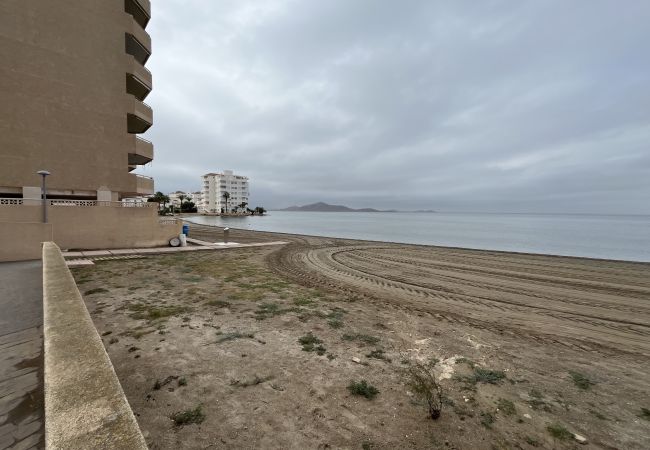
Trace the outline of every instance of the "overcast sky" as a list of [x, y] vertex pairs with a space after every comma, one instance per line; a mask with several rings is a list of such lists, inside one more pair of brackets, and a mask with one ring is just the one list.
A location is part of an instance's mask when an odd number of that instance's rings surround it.
[[154, 75], [154, 89], [146, 101], [154, 108], [155, 126], [145, 135], [155, 143], [155, 161], [139, 172], [156, 177], [156, 190], [199, 190], [201, 173], [230, 169], [251, 178], [251, 205], [271, 208], [322, 201], [358, 207], [463, 211], [650, 213], [650, 0], [519, 1], [259, 0], [153, 0], [149, 27], [154, 49], [148, 65]]

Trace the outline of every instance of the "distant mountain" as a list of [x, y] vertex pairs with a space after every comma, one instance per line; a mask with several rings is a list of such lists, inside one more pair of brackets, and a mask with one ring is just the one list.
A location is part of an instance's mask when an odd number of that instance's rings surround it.
[[397, 212], [394, 210], [379, 210], [372, 208], [366, 208], [356, 209], [350, 208], [346, 206], [340, 205], [332, 205], [322, 202], [318, 202], [312, 204], [301, 206], [293, 206], [286, 208], [278, 210], [281, 211], [290, 211], [313, 212]]

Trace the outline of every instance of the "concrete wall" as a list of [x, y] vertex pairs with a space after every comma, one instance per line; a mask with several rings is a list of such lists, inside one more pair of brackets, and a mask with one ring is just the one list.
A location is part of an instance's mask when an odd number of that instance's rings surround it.
[[46, 448], [71, 450], [82, 449], [147, 449], [146, 444], [111, 363], [70, 272], [58, 247], [53, 243], [44, 243], [43, 251], [44, 363]]
[[35, 223], [29, 222], [25, 223], [5, 222], [0, 221], [0, 262], [13, 261], [33, 260], [41, 258], [42, 250], [42, 243], [52, 241], [53, 237], [53, 228], [51, 224]]
[[[53, 241], [63, 249], [103, 249], [166, 246], [171, 238], [178, 235], [182, 229], [180, 221], [175, 224], [159, 224], [156, 208], [145, 207], [69, 206], [48, 206], [48, 220], [52, 227]], [[40, 205], [4, 206], [0, 207], [0, 222], [42, 222], [42, 210]], [[0, 245], [10, 238], [0, 236]], [[30, 237], [29, 243], [35, 239]]]
[[[132, 71], [133, 61], [125, 53], [125, 33], [139, 26], [125, 10], [124, 1], [84, 0], [50, 1], [35, 0], [1, 0], [0, 6], [0, 131], [0, 193], [18, 194], [23, 186], [40, 186], [40, 178], [35, 172], [42, 169], [49, 170], [48, 186], [52, 193], [80, 196], [91, 195], [102, 185], [114, 192], [137, 193], [137, 179], [128, 172], [128, 154], [135, 151], [133, 137], [127, 133], [127, 108], [133, 104], [133, 97], [126, 92], [126, 73]], [[147, 33], [139, 28], [137, 35], [143, 36]]]

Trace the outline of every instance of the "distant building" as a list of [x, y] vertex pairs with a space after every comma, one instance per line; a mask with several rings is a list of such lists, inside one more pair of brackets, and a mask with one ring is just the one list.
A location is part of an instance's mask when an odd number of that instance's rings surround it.
[[180, 195], [184, 196], [183, 202], [193, 202], [198, 209], [201, 203], [202, 194], [200, 191], [194, 192], [175, 191], [166, 195], [170, 198], [170, 204], [175, 207], [180, 208], [181, 202]]
[[202, 202], [202, 193], [199, 191], [195, 191], [197, 192], [188, 193], [188, 196], [189, 200], [193, 202], [197, 208], [199, 208]]
[[174, 206], [175, 207], [180, 208], [181, 202], [180, 196], [183, 195], [185, 200], [186, 199], [188, 198], [188, 194], [182, 191], [177, 191], [167, 194], [170, 200], [170, 204]]
[[[244, 203], [248, 204], [249, 198], [249, 186], [248, 177], [234, 174], [232, 170], [224, 170], [224, 173], [209, 173], [202, 176], [202, 193], [199, 211], [207, 213], [219, 213], [234, 212], [241, 209], [240, 205]], [[228, 191], [229, 197], [227, 201], [224, 195]]]

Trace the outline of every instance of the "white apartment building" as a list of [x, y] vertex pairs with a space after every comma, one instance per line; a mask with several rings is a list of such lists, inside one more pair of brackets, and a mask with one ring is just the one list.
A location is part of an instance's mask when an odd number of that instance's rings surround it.
[[188, 193], [188, 200], [192, 201], [198, 209], [200, 206], [202, 202], [202, 193], [199, 191], [196, 192]]
[[184, 197], [184, 202], [190, 201], [194, 203], [197, 208], [200, 208], [202, 196], [202, 194], [200, 191], [194, 192], [174, 191], [176, 192], [169, 193], [168, 196], [170, 199], [170, 204], [172, 204], [176, 207], [180, 207], [180, 196], [183, 195]]
[[[249, 186], [248, 177], [234, 174], [232, 170], [224, 170], [223, 173], [209, 173], [202, 176], [202, 202], [199, 211], [207, 213], [216, 213], [235, 212], [243, 202], [248, 204], [249, 198]], [[226, 205], [225, 191], [230, 194]]]
[[170, 200], [170, 204], [178, 208], [180, 208], [181, 201], [179, 196], [183, 195], [185, 199], [186, 198], [188, 197], [188, 194], [182, 191], [177, 191], [167, 194]]

